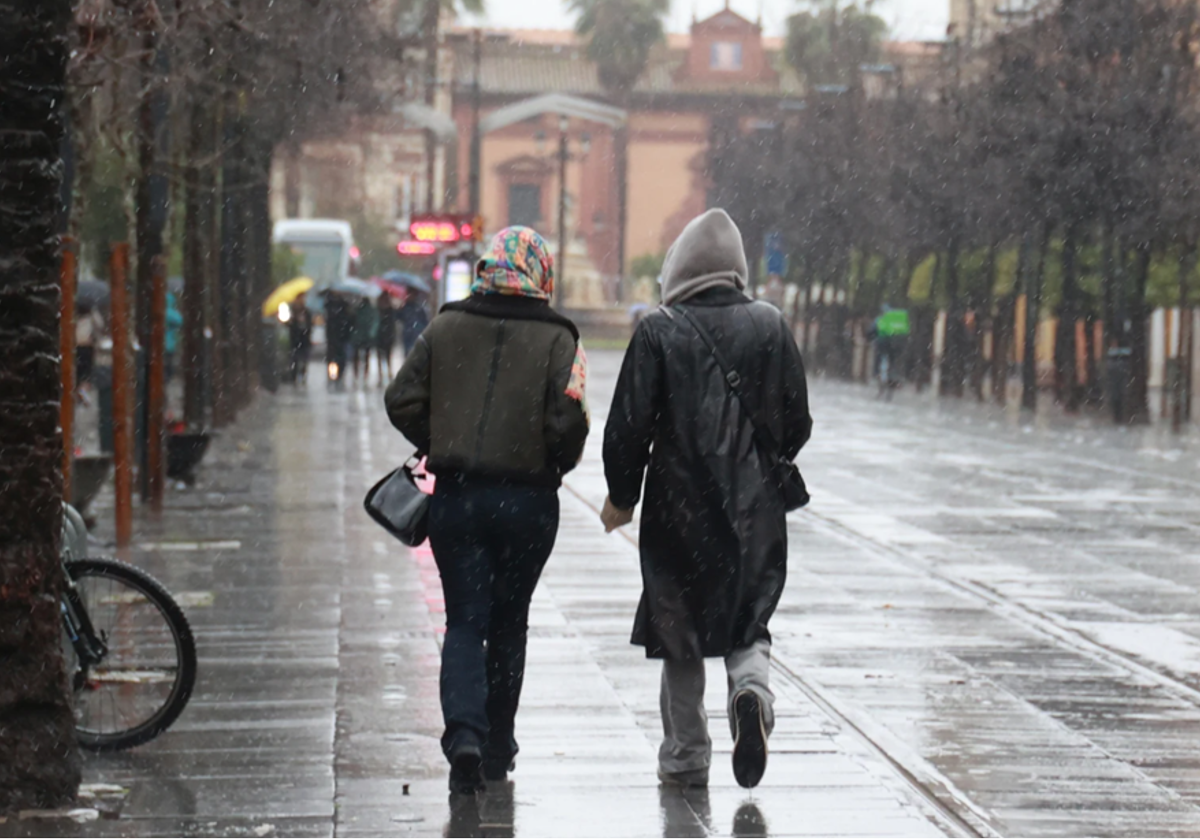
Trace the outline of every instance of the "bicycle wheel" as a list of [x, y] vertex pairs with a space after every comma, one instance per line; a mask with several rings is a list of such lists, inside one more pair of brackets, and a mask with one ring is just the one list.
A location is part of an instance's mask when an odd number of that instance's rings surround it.
[[169, 727], [184, 709], [194, 687], [197, 665], [195, 642], [185, 615], [162, 585], [142, 570], [111, 559], [85, 559], [65, 564], [75, 589], [66, 593], [72, 609], [85, 615], [80, 623], [92, 631], [103, 653], [98, 663], [90, 665], [74, 663], [76, 730], [81, 747], [102, 752], [129, 748], [149, 741]]

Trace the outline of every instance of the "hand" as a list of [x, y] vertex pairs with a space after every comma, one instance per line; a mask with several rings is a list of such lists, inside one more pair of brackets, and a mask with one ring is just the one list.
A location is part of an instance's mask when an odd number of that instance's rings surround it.
[[616, 529], [628, 524], [632, 521], [634, 512], [633, 509], [626, 510], [615, 507], [610, 498], [606, 497], [601, 516], [601, 520], [604, 525], [606, 533], [610, 533]]

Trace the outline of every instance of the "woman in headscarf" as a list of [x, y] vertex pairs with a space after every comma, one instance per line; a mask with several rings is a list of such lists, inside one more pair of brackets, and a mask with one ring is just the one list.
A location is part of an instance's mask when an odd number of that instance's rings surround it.
[[510, 227], [497, 234], [478, 264], [469, 299], [446, 305], [420, 336], [384, 397], [391, 422], [424, 454], [437, 479], [429, 516], [430, 543], [442, 579], [447, 621], [440, 685], [445, 728], [441, 745], [451, 765], [450, 789], [459, 793], [473, 793], [485, 780], [504, 780], [517, 752], [514, 724], [523, 678], [529, 605], [535, 586], [555, 542], [559, 512], [557, 492], [564, 474], [574, 468], [581, 457], [589, 425], [585, 396], [586, 360], [575, 325], [549, 307], [554, 285], [553, 262], [543, 237], [528, 227]]

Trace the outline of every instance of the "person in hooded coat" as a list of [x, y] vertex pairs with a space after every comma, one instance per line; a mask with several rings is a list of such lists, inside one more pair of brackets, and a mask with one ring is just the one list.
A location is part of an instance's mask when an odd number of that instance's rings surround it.
[[558, 489], [564, 476], [579, 463], [589, 429], [586, 395], [586, 357], [575, 325], [548, 305], [553, 293], [553, 260], [543, 238], [529, 227], [516, 226], [499, 231], [478, 264], [469, 299], [447, 304], [419, 336], [384, 398], [390, 420], [428, 459], [428, 469], [437, 476], [428, 518], [429, 541], [442, 582], [447, 626], [442, 653], [440, 692], [445, 728], [441, 745], [451, 765], [450, 788], [454, 793], [472, 793], [486, 781], [504, 780], [518, 751], [514, 727], [524, 673], [529, 607], [534, 590], [555, 542], [559, 521]]
[[[729, 679], [729, 718], [734, 742], [734, 775], [744, 787], [756, 786], [766, 768], [766, 740], [773, 725], [773, 697], [768, 684], [770, 641], [768, 625], [785, 583], [787, 554], [785, 504], [770, 459], [793, 460], [812, 433], [805, 374], [798, 347], [780, 310], [745, 296], [747, 264], [740, 232], [725, 211], [714, 208], [690, 222], [668, 252], [663, 266], [662, 306], [641, 320], [624, 359], [605, 432], [603, 455], [609, 494], [602, 516], [607, 531], [631, 521], [634, 509], [641, 500], [640, 553], [644, 586], [631, 641], [645, 647], [647, 657], [663, 659], [661, 698], [664, 736], [659, 755], [659, 777], [666, 784], [706, 786], [712, 753], [704, 707], [705, 657], [724, 657]], [[750, 419], [706, 343], [685, 311], [700, 325], [738, 376], [743, 397], [783, 450], [779, 453], [762, 452]]]

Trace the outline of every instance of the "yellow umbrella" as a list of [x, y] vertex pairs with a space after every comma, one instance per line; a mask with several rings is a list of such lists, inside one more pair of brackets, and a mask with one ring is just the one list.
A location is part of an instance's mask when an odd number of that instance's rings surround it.
[[309, 291], [314, 285], [314, 281], [310, 278], [301, 276], [288, 281], [277, 287], [264, 302], [262, 309], [263, 317], [271, 317], [276, 315], [281, 304], [293, 302], [298, 296]]

